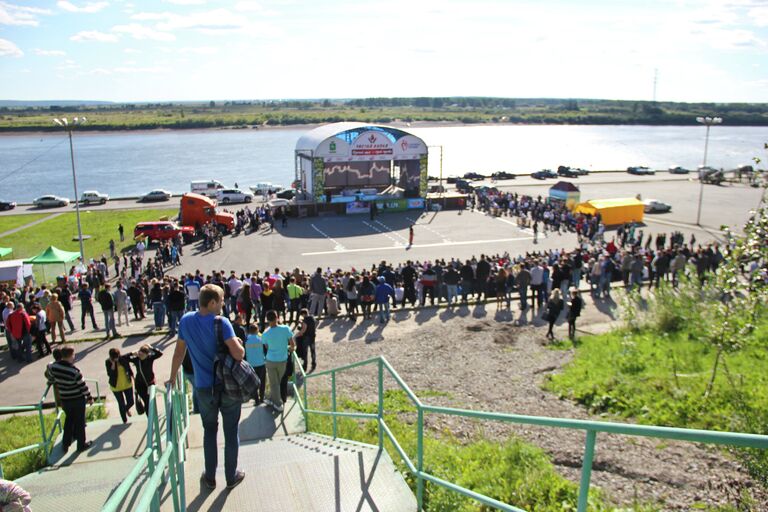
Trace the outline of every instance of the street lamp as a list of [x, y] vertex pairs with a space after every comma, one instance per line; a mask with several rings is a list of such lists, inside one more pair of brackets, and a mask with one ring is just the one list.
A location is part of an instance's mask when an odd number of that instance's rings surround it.
[[722, 123], [722, 117], [711, 117], [707, 116], [705, 117], [696, 117], [697, 122], [705, 125], [706, 127], [704, 154], [702, 168], [699, 173], [700, 191], [698, 205], [697, 220], [696, 224], [700, 227], [700, 221], [703, 196], [703, 176], [707, 162], [708, 146], [709, 134], [711, 126]]
[[86, 117], [74, 117], [71, 124], [70, 124], [66, 118], [54, 118], [54, 123], [59, 126], [64, 128], [67, 132], [69, 137], [71, 161], [72, 172], [74, 191], [74, 197], [76, 213], [78, 236], [80, 251], [81, 265], [85, 265], [84, 249], [79, 206], [79, 198], [77, 186], [72, 136], [72, 132], [76, 126], [84, 124], [87, 122]]

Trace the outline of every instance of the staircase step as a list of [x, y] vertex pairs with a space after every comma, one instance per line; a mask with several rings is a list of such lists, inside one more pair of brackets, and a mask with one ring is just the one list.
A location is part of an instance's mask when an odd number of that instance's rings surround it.
[[[239, 467], [246, 472], [246, 479], [235, 490], [226, 491], [221, 456], [216, 477], [218, 487], [211, 491], [201, 485], [200, 477], [204, 462], [202, 449], [190, 450], [185, 468], [187, 505], [188, 512], [205, 511], [230, 511], [234, 512], [256, 510], [270, 512], [303, 510], [320, 512], [353, 510], [358, 511], [416, 511], [415, 497], [385, 451], [380, 452], [376, 447], [365, 447], [304, 434], [299, 434], [242, 444], [239, 453]], [[161, 510], [172, 511], [172, 502], [166, 498]]]
[[[31, 508], [36, 511], [60, 511], [99, 512], [114, 490], [119, 486], [135, 465], [134, 458], [123, 458], [114, 460], [82, 463], [69, 467], [49, 467], [16, 480], [32, 497]], [[143, 473], [134, 486], [120, 510], [129, 511], [134, 509], [140, 495], [140, 486], [146, 481]]]
[[[304, 432], [304, 419], [297, 402], [291, 399], [284, 405], [283, 413], [274, 413], [271, 408], [263, 404], [255, 408], [252, 403], [243, 405], [239, 427], [239, 432], [241, 443], [257, 440], [290, 435]], [[191, 415], [188, 437], [189, 446], [193, 448], [202, 447], [203, 439], [203, 432], [202, 423], [198, 415]], [[224, 442], [222, 433], [217, 438], [219, 446], [223, 446]]]

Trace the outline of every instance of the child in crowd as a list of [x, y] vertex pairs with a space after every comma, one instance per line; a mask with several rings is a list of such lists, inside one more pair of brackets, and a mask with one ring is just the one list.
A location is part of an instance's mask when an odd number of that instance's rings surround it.
[[246, 360], [253, 368], [256, 374], [260, 378], [260, 383], [255, 401], [257, 406], [263, 402], [265, 397], [266, 375], [265, 357], [266, 351], [265, 345], [262, 341], [257, 324], [251, 324], [248, 328], [248, 333], [245, 344]]

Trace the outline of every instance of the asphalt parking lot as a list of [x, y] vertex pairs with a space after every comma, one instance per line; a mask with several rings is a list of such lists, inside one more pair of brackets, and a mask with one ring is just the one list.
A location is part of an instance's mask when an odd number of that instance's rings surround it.
[[[516, 219], [509, 217], [492, 217], [481, 212], [448, 210], [439, 212], [412, 212], [379, 214], [373, 222], [367, 214], [291, 219], [285, 229], [277, 222], [273, 233], [262, 228], [259, 232], [225, 237], [222, 249], [202, 253], [198, 245], [186, 247], [183, 266], [172, 272], [223, 270], [245, 271], [301, 268], [309, 271], [319, 266], [344, 269], [368, 267], [383, 260], [397, 264], [405, 260], [464, 259], [473, 255], [502, 253], [506, 251], [513, 255], [541, 249], [576, 247], [577, 242], [574, 234], [542, 233], [534, 245], [532, 230], [518, 227]], [[670, 203], [673, 211], [663, 214], [646, 214], [644, 233], [682, 231], [689, 240], [692, 233], [698, 241], [722, 240], [718, 227], [723, 223], [737, 229], [747, 220], [749, 209], [759, 204], [760, 190], [741, 185], [727, 186], [704, 185], [702, 228], [695, 226], [699, 189], [698, 182], [679, 180], [672, 182], [650, 180], [640, 183], [582, 184], [582, 198], [632, 197], [640, 193], [642, 197], [651, 197]], [[519, 187], [512, 185], [502, 188], [524, 194], [545, 194], [553, 181], [540, 185]], [[408, 227], [414, 225], [414, 244], [408, 248]]]

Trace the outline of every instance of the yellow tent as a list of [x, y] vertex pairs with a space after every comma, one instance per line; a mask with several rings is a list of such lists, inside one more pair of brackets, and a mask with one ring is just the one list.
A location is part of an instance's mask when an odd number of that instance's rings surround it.
[[642, 222], [644, 214], [644, 206], [642, 202], [635, 198], [620, 198], [616, 199], [594, 199], [577, 205], [573, 212], [595, 215], [600, 212], [602, 222], [606, 225], [614, 225], [623, 224], [629, 222]]

